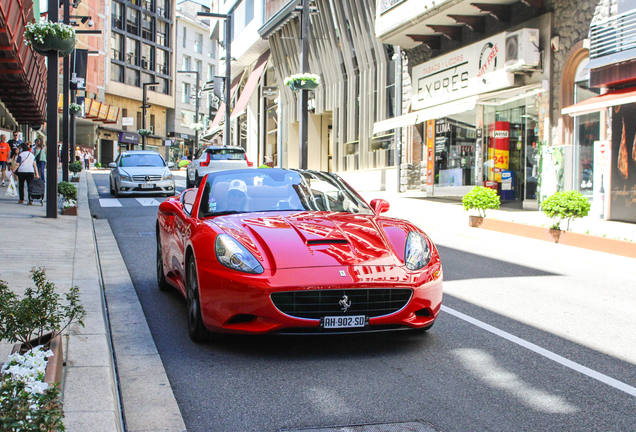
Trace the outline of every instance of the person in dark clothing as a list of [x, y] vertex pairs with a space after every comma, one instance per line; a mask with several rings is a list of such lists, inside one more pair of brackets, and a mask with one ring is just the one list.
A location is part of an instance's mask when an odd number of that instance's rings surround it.
[[11, 158], [12, 158], [17, 155], [20, 151], [20, 147], [23, 143], [23, 141], [19, 139], [19, 134], [16, 130], [13, 133], [13, 139], [9, 140], [8, 143], [11, 147]]
[[[34, 177], [39, 178], [37, 166], [35, 160], [35, 156], [31, 152], [28, 145], [22, 142], [21, 147], [22, 150], [17, 157], [15, 173], [18, 177], [19, 183], [18, 187], [19, 195], [19, 202], [20, 204], [24, 203], [24, 184], [29, 182]], [[30, 199], [28, 204], [32, 206], [32, 202]]]

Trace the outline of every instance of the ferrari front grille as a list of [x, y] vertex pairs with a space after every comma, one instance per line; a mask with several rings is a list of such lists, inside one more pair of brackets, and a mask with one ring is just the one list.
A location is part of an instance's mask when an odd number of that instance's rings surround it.
[[412, 295], [412, 289], [395, 288], [379, 289], [332, 289], [297, 291], [271, 293], [271, 299], [274, 305], [283, 313], [293, 317], [309, 319], [319, 319], [325, 316], [352, 315], [365, 315], [371, 318], [387, 315], [398, 311], [407, 305]]

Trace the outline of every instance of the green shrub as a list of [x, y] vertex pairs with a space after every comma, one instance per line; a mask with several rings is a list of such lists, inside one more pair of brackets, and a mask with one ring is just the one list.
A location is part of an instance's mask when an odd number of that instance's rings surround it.
[[185, 167], [189, 165], [190, 161], [186, 159], [187, 160], [180, 160], [178, 164], [179, 168]]
[[500, 205], [500, 198], [495, 190], [481, 186], [477, 186], [462, 198], [462, 202], [464, 209], [467, 211], [471, 209], [477, 209], [480, 217], [485, 217], [487, 209], [498, 209]]
[[97, 161], [94, 165], [95, 168], [101, 168], [101, 164], [98, 162]]
[[77, 200], [77, 189], [74, 185], [69, 182], [63, 182], [58, 183], [57, 190], [58, 194], [65, 198], [65, 200]]
[[587, 198], [577, 191], [565, 191], [558, 192], [544, 200], [541, 204], [541, 209], [548, 217], [552, 218], [552, 229], [560, 229], [560, 223], [567, 219], [567, 230], [569, 230], [571, 220], [575, 218], [580, 218], [588, 215], [591, 205]]
[[76, 161], [69, 164], [69, 171], [73, 173], [78, 173], [82, 171], [82, 164], [80, 161]]
[[265, 164], [263, 164], [258, 167], [259, 168], [271, 168], [271, 167]]

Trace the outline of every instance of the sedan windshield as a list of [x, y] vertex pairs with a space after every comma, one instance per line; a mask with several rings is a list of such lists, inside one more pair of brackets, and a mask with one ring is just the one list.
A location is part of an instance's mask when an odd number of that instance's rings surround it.
[[367, 205], [357, 194], [337, 177], [326, 173], [311, 171], [301, 171], [277, 169], [251, 169], [247, 170], [224, 171], [209, 175], [202, 197], [202, 213], [207, 216], [236, 213], [292, 210], [293, 211], [320, 211], [374, 214]]
[[162, 157], [158, 154], [122, 154], [119, 164], [120, 167], [162, 167], [166, 165]]

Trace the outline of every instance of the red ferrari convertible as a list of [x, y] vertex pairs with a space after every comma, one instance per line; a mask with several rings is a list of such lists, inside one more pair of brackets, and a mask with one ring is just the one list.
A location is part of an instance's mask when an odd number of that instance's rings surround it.
[[442, 267], [436, 247], [426, 234], [407, 221], [381, 216], [390, 207], [386, 201], [377, 198], [368, 204], [337, 175], [314, 171], [274, 169], [246, 169], [212, 173], [205, 177], [198, 188], [188, 189], [160, 204], [157, 220], [157, 276], [160, 289], [175, 287], [186, 297], [189, 334], [194, 341], [208, 340], [221, 333], [261, 334], [266, 333], [324, 333], [363, 332], [404, 329], [428, 330], [438, 316], [442, 299]]

